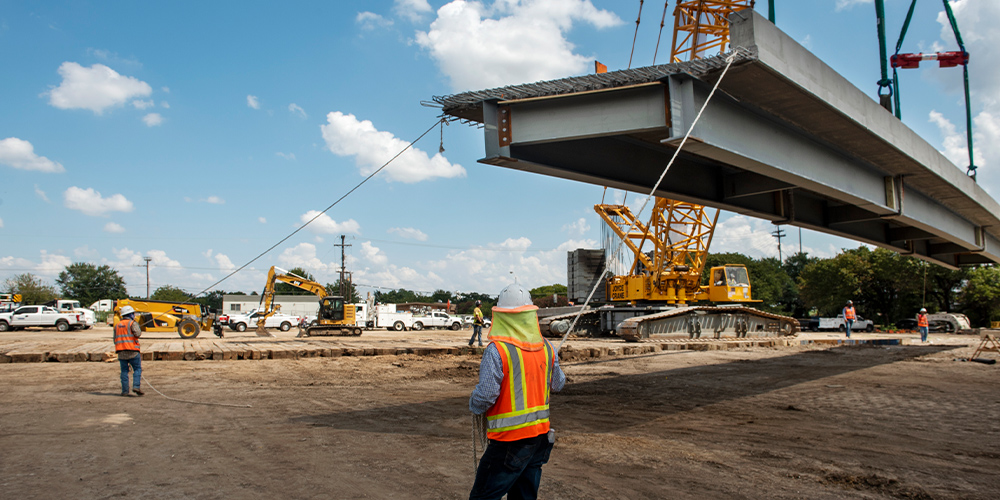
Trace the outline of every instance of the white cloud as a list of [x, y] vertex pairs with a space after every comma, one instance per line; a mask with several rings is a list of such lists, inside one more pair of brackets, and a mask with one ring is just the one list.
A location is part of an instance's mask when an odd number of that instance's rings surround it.
[[432, 9], [427, 0], [395, 0], [393, 10], [398, 16], [405, 18], [412, 22], [418, 22], [422, 20], [424, 15], [432, 12]]
[[383, 28], [388, 27], [393, 25], [393, 21], [373, 12], [364, 11], [358, 13], [355, 19], [356, 24], [360, 25], [361, 29], [368, 31], [370, 31], [380, 27]]
[[562, 230], [567, 232], [572, 235], [579, 235], [581, 236], [591, 229], [591, 227], [587, 222], [586, 218], [580, 217], [577, 221], [563, 226]]
[[375, 265], [384, 266], [388, 261], [388, 257], [379, 248], [374, 246], [370, 241], [366, 241], [361, 244], [361, 253], [365, 259]]
[[84, 245], [84, 246], [74, 249], [74, 255], [77, 259], [96, 260], [100, 258], [100, 255], [98, 251], [89, 247], [88, 245]]
[[79, 211], [87, 215], [96, 216], [106, 216], [108, 213], [116, 211], [123, 212], [131, 212], [133, 209], [133, 203], [125, 198], [122, 194], [115, 194], [107, 198], [102, 197], [100, 193], [91, 188], [85, 189], [74, 186], [67, 189], [64, 193], [64, 205], [68, 208]]
[[44, 276], [56, 276], [68, 266], [72, 264], [72, 260], [68, 257], [62, 255], [50, 254], [45, 250], [41, 250], [41, 261], [35, 268], [35, 272]]
[[870, 4], [873, 0], [836, 0], [835, 9], [836, 11], [840, 11], [851, 8], [856, 5], [866, 4]]
[[125, 228], [118, 224], [114, 222], [109, 222], [104, 226], [103, 231], [110, 233], [121, 233], [125, 232]]
[[601, 29], [619, 25], [623, 22], [612, 12], [598, 9], [588, 0], [498, 0], [487, 6], [480, 2], [455, 0], [440, 8], [428, 31], [416, 33], [416, 42], [430, 54], [456, 90], [476, 89], [558, 78], [586, 72], [594, 57], [573, 53], [574, 47], [564, 36], [577, 20]]
[[320, 211], [311, 210], [300, 216], [300, 220], [304, 224], [315, 218], [317, 219], [310, 223], [307, 229], [314, 233], [323, 234], [359, 233], [360, 226], [356, 221], [352, 219], [339, 223], [335, 221], [326, 214], [320, 214]]
[[295, 160], [296, 158], [294, 153], [287, 153], [277, 152], [276, 155], [282, 158], [284, 158], [290, 160]]
[[4, 227], [2, 218], [0, 218], [0, 228], [3, 228]]
[[430, 270], [449, 274], [458, 277], [460, 290], [495, 293], [512, 282], [511, 270], [518, 277], [519, 282], [530, 288], [557, 283], [567, 284], [566, 269], [566, 252], [580, 248], [597, 248], [598, 242], [589, 239], [579, 240], [567, 240], [554, 249], [538, 251], [531, 250], [532, 241], [525, 237], [507, 239], [499, 243], [492, 243], [482, 247], [448, 253], [444, 259], [430, 262], [426, 265]]
[[166, 86], [164, 86], [160, 89], [165, 93], [170, 93], [170, 88]]
[[267, 222], [266, 218], [264, 217], [258, 217], [258, 222], [262, 224], [266, 224]]
[[149, 113], [142, 118], [142, 121], [149, 127], [157, 126], [162, 124], [163, 120], [162, 116], [158, 113]]
[[88, 69], [75, 62], [63, 62], [58, 71], [63, 79], [60, 85], [48, 92], [50, 105], [62, 109], [88, 109], [97, 114], [102, 114], [107, 108], [122, 105], [133, 98], [149, 96], [153, 91], [147, 83], [132, 77], [123, 76], [103, 64], [95, 64]]
[[213, 195], [212, 195], [203, 200], [205, 202], [211, 204], [223, 204], [226, 202], [221, 198], [217, 196]]
[[133, 107], [140, 110], [144, 110], [151, 107], [155, 106], [155, 102], [152, 100], [133, 100], [131, 103]]
[[49, 198], [48, 198], [46, 193], [36, 184], [34, 186], [34, 190], [37, 196], [41, 199], [46, 202], [50, 202]]
[[219, 253], [214, 256], [215, 261], [219, 266], [220, 270], [230, 272], [236, 268], [236, 267], [228, 256], [224, 254]]
[[[404, 148], [408, 143], [387, 132], [377, 130], [369, 120], [360, 121], [352, 114], [344, 114], [338, 111], [327, 114], [328, 125], [321, 125], [322, 134], [328, 149], [339, 156], [354, 156], [362, 175], [367, 176], [374, 172]], [[388, 180], [412, 183], [439, 177], [447, 178], [464, 177], [467, 171], [460, 165], [450, 163], [440, 152], [431, 157], [425, 152], [412, 146], [392, 162], [384, 171]]]
[[278, 256], [278, 260], [281, 265], [286, 268], [300, 267], [315, 275], [319, 273], [325, 272], [335, 267], [340, 268], [332, 263], [325, 263], [316, 256], [316, 246], [310, 243], [301, 243], [294, 247], [286, 249]]
[[302, 118], [307, 118], [306, 112], [299, 106], [294, 103], [290, 103], [288, 107], [288, 111], [299, 116]]
[[34, 153], [33, 146], [30, 142], [13, 137], [0, 140], [0, 164], [4, 164], [18, 169], [29, 170], [51, 173], [64, 172], [65, 170], [61, 164], [53, 161], [43, 156], [39, 156]]
[[160, 106], [165, 109], [169, 109], [170, 107], [169, 103], [166, 101], [161, 101]]
[[252, 95], [247, 95], [246, 99], [248, 107], [252, 108], [253, 109], [259, 109], [260, 105], [259, 101], [257, 97]]
[[418, 229], [414, 228], [407, 228], [395, 227], [387, 230], [387, 233], [392, 234], [396, 234], [405, 239], [411, 239], [419, 241], [427, 241], [429, 236]]

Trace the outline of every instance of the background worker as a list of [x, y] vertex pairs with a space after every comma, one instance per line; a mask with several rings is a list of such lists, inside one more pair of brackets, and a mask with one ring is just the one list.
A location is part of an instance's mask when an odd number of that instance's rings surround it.
[[560, 391], [565, 383], [565, 376], [558, 363], [558, 355], [550, 343], [542, 337], [538, 326], [537, 307], [532, 304], [529, 292], [515, 282], [501, 292], [493, 312], [493, 321], [488, 337], [490, 342], [484, 352], [480, 368], [480, 379], [470, 398], [469, 408], [475, 415], [486, 415], [486, 432], [489, 443], [479, 463], [470, 499], [499, 499], [506, 493], [508, 500], [536, 499], [541, 477], [541, 467], [548, 461], [554, 441], [549, 422], [549, 391]]
[[917, 323], [921, 336], [921, 342], [926, 342], [929, 329], [929, 320], [927, 315], [927, 311], [925, 308], [921, 308], [917, 316]]
[[143, 396], [144, 392], [140, 390], [141, 372], [141, 361], [139, 341], [141, 334], [141, 329], [138, 322], [134, 320], [134, 308], [127, 305], [121, 309], [121, 320], [117, 322], [114, 328], [114, 343], [121, 370], [121, 379], [122, 389], [121, 396], [129, 396], [129, 367], [132, 367], [133, 377], [132, 391], [138, 396]]
[[478, 299], [475, 303], [473, 326], [473, 333], [468, 343], [469, 347], [473, 346], [474, 341], [478, 338], [479, 347], [483, 347], [482, 336], [482, 328], [484, 325], [484, 317], [480, 307], [482, 302]]
[[848, 300], [845, 307], [843, 308], [842, 313], [846, 330], [846, 335], [849, 339], [851, 335], [851, 330], [853, 325], [856, 318], [856, 312], [852, 300]]

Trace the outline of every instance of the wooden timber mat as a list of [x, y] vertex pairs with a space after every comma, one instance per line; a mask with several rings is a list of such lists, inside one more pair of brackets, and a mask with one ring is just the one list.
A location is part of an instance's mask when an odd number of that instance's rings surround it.
[[[482, 349], [440, 341], [354, 342], [303, 339], [293, 340], [274, 339], [237, 341], [215, 340], [179, 340], [173, 341], [151, 341], [142, 344], [142, 361], [258, 360], [295, 359], [312, 357], [377, 356], [413, 354], [423, 356], [480, 354]], [[563, 346], [559, 356], [562, 361], [574, 361], [595, 358], [648, 354], [663, 351], [690, 350], [723, 350], [754, 347], [774, 348], [791, 345], [787, 340], [770, 338], [758, 340], [741, 339], [728, 341], [646, 342], [633, 344], [622, 342], [589, 342], [585, 340], [576, 340]], [[117, 359], [112, 341], [52, 341], [0, 340], [0, 363], [83, 362], [110, 362]]]

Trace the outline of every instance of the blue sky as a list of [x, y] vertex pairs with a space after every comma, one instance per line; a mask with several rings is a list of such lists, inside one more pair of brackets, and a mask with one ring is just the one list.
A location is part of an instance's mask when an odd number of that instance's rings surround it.
[[[0, 186], [0, 280], [30, 271], [49, 283], [71, 262], [110, 264], [124, 276], [131, 294], [145, 294], [144, 256], [151, 256], [150, 287], [172, 285], [197, 293], [261, 253], [338, 198], [436, 121], [438, 110], [419, 104], [435, 95], [589, 73], [596, 58], [613, 70], [627, 67], [639, 2], [588, 0], [285, 2], [2, 1], [0, 8]], [[339, 234], [347, 234], [348, 266], [363, 293], [376, 287], [495, 293], [509, 282], [511, 270], [529, 287], [566, 282], [566, 250], [598, 245], [601, 224], [591, 207], [601, 199], [603, 188], [477, 164], [483, 153], [482, 131], [455, 123], [440, 132], [435, 129], [406, 154], [318, 220], [215, 289], [248, 292], [261, 289], [268, 267], [304, 267], [324, 283], [335, 281], [340, 259]], [[874, 7], [866, 0], [777, 1], [777, 25], [870, 95], [875, 95], [879, 72]], [[1000, 28], [989, 20], [1000, 18], [1000, 2], [961, 0], [953, 3], [969, 52], [981, 183], [995, 198], [1000, 194]], [[939, 69], [926, 62], [921, 69], [902, 72], [903, 120], [965, 170], [964, 116], [960, 69]], [[712, 250], [777, 256], [770, 222], [723, 213]], [[903, 52], [955, 50], [938, 2], [920, 1]], [[645, 2], [632, 66], [652, 64], [662, 6]], [[813, 255], [830, 256], [857, 243], [803, 230], [802, 246]], [[909, 1], [886, 0], [890, 45], [894, 45]], [[670, 13], [657, 62], [669, 51]], [[797, 247], [797, 231], [788, 227], [792, 242]]]

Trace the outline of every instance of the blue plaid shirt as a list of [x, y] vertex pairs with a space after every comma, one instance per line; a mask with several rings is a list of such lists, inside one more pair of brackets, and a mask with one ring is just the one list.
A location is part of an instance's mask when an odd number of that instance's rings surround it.
[[[500, 386], [504, 376], [500, 354], [495, 344], [491, 342], [484, 351], [480, 367], [480, 378], [470, 398], [469, 405], [470, 411], [475, 414], [483, 414], [493, 406], [500, 394]], [[555, 392], [559, 391], [565, 386], [566, 377], [559, 365], [557, 353], [554, 360], [554, 370], [550, 385], [550, 389]]]

